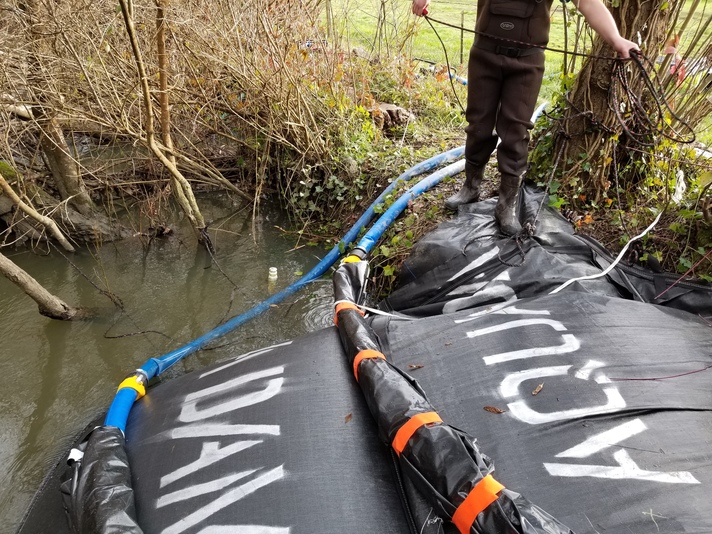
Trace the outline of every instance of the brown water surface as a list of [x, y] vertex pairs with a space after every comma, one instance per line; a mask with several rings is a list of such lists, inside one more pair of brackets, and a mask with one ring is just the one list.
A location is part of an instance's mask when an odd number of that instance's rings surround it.
[[[6, 278], [0, 276], [0, 466], [0, 532], [14, 532], [45, 474], [64, 456], [75, 437], [90, 422], [107, 409], [120, 380], [151, 357], [159, 356], [179, 347], [266, 299], [270, 294], [289, 285], [311, 269], [325, 253], [323, 249], [307, 246], [294, 250], [297, 240], [274, 227], [289, 225], [278, 209], [263, 208], [263, 214], [253, 226], [250, 211], [221, 195], [200, 200], [215, 243], [217, 267], [186, 225], [178, 225], [170, 237], [154, 240], [147, 249], [138, 237], [91, 250], [81, 250], [65, 258], [55, 251], [43, 256], [37, 251], [4, 249], [4, 253], [52, 292], [70, 304], [90, 309], [94, 314], [93, 319], [68, 322], [54, 321], [39, 315], [34, 302]], [[292, 338], [332, 323], [333, 301], [330, 281], [318, 280], [277, 306], [213, 343], [214, 350], [203, 350], [186, 358], [162, 375], [166, 379], [235, 355]], [[122, 300], [123, 310], [118, 308], [83, 276], [101, 288], [110, 291]], [[278, 281], [268, 285], [268, 267], [278, 267]]]

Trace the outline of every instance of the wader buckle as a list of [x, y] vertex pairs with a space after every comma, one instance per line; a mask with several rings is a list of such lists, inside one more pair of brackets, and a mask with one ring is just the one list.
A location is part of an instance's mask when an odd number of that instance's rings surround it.
[[509, 47], [498, 45], [495, 49], [496, 54], [504, 55], [511, 58], [517, 58], [522, 55], [523, 49], [514, 47]]

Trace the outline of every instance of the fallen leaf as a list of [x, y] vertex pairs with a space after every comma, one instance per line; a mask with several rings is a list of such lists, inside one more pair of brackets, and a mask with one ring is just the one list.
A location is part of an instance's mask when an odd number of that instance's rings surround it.
[[352, 413], [350, 413], [345, 416], [344, 421], [345, 423], [349, 423], [352, 419], [353, 417]]
[[667, 40], [664, 45], [664, 50], [665, 48], [664, 54], [673, 54], [677, 53], [677, 48], [679, 45], [680, 39], [680, 35], [676, 34]]
[[684, 80], [686, 75], [686, 68], [684, 60], [680, 60], [678, 64], [677, 71], [677, 76], [676, 87], [680, 86]]
[[532, 391], [532, 395], [535, 396], [541, 391], [544, 385], [545, 384], [541, 383]]
[[490, 412], [490, 413], [499, 414], [506, 412], [506, 410], [491, 406], [484, 406], [484, 410]]
[[420, 369], [424, 367], [424, 365], [422, 364], [408, 364], [408, 368], [411, 369]]

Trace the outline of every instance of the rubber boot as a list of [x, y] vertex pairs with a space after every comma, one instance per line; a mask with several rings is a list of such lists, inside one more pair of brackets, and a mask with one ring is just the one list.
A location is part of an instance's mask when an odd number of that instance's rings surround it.
[[517, 200], [522, 178], [514, 176], [502, 176], [499, 191], [499, 196], [497, 204], [495, 208], [495, 218], [499, 225], [501, 233], [507, 236], [512, 236], [518, 234], [522, 228], [517, 216]]
[[446, 199], [444, 204], [447, 209], [455, 211], [461, 205], [478, 201], [480, 194], [480, 185], [484, 176], [485, 166], [479, 167], [466, 162], [465, 167], [466, 178], [464, 183], [460, 190], [454, 195]]

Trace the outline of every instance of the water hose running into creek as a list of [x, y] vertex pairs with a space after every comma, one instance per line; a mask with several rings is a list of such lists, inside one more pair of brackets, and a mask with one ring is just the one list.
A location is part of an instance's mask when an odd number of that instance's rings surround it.
[[369, 207], [344, 236], [316, 266], [300, 279], [242, 314], [236, 316], [219, 326], [173, 351], [149, 360], [121, 383], [104, 421], [105, 425], [119, 428], [124, 433], [130, 410], [134, 402], [145, 394], [145, 388], [148, 381], [162, 373], [183, 358], [203, 348], [216, 339], [224, 335], [257, 316], [296, 292], [309, 283], [325, 274], [357, 237], [361, 230], [374, 219], [376, 206], [383, 203], [387, 195], [402, 183], [430, 171], [446, 163], [457, 161], [433, 173], [405, 192], [379, 219], [358, 243], [356, 250], [362, 250], [365, 256], [372, 248], [387, 228], [407, 206], [409, 201], [431, 188], [444, 178], [455, 175], [464, 170], [464, 160], [456, 161], [464, 155], [464, 147], [459, 147], [428, 159], [408, 169], [389, 185]]

